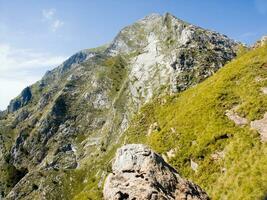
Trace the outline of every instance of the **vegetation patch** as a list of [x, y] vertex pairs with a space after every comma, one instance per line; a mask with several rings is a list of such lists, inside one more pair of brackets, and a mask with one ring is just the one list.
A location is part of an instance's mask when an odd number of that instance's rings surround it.
[[[168, 160], [179, 172], [184, 177], [191, 179], [198, 184], [208, 192], [212, 199], [261, 199], [266, 195], [267, 175], [267, 147], [266, 143], [261, 143], [260, 138], [257, 132], [248, 126], [240, 127], [234, 124], [225, 114], [227, 110], [239, 105], [237, 111], [239, 115], [246, 118], [250, 121], [257, 119], [261, 119], [267, 110], [267, 101], [266, 97], [261, 91], [261, 87], [267, 86], [267, 70], [263, 67], [267, 60], [267, 46], [247, 52], [243, 51], [238, 57], [221, 69], [214, 75], [195, 87], [176, 95], [159, 98], [144, 106], [141, 111], [134, 119], [125, 135], [127, 143], [146, 143], [159, 153], [164, 154], [170, 150], [175, 148], [176, 155]], [[160, 129], [147, 135], [148, 128], [156, 121]], [[216, 160], [212, 159], [212, 154], [222, 151], [226, 154], [223, 158]], [[190, 160], [194, 160], [198, 165], [198, 169], [196, 173], [190, 166]], [[168, 101], [162, 105], [162, 98]], [[261, 81], [256, 81], [256, 77], [261, 77]]]

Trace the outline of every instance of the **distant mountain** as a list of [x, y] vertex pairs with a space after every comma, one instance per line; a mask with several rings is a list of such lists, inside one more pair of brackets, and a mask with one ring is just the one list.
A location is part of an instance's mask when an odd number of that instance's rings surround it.
[[[236, 56], [241, 47], [240, 43], [230, 39], [226, 36], [219, 33], [201, 28], [183, 21], [168, 13], [164, 15], [152, 14], [121, 30], [114, 40], [108, 45], [94, 49], [83, 50], [73, 55], [61, 65], [53, 70], [46, 73], [40, 81], [24, 89], [18, 97], [12, 100], [0, 121], [0, 194], [7, 199], [101, 199], [103, 182], [110, 169], [110, 163], [116, 149], [128, 140], [126, 131], [133, 122], [134, 117], [146, 103], [152, 102], [159, 97], [178, 93], [198, 84], [213, 74]], [[176, 110], [170, 110], [161, 114], [167, 117], [166, 122], [173, 120], [170, 116], [183, 111], [194, 98], [193, 94], [183, 106]], [[164, 133], [159, 130], [161, 137], [153, 139], [165, 143]], [[185, 154], [184, 159], [196, 158], [194, 154]], [[147, 124], [147, 118], [140, 118], [141, 123]], [[183, 169], [183, 165], [188, 163], [180, 163], [176, 167]], [[138, 126], [135, 133], [139, 136], [142, 132], [138, 133]], [[142, 135], [139, 142], [145, 142]], [[222, 93], [222, 97], [214, 96], [214, 98], [224, 98]], [[203, 112], [195, 106], [196, 111]], [[194, 88], [196, 96], [199, 92]], [[169, 149], [164, 147], [161, 152]], [[216, 171], [210, 171], [211, 175]], [[207, 184], [203, 183], [206, 189]], [[158, 124], [153, 124], [157, 128]], [[202, 182], [195, 178], [197, 182]]]

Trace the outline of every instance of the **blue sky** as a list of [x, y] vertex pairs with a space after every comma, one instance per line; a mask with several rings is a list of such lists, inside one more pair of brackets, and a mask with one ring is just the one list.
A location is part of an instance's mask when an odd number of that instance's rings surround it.
[[19, 94], [22, 89], [40, 79], [45, 72], [61, 63], [62, 61], [74, 53], [82, 49], [98, 46], [110, 42], [116, 35], [120, 29], [151, 13], [158, 13], [162, 14], [169, 12], [181, 19], [208, 29], [211, 29], [227, 35], [232, 38], [248, 44], [252, 44], [263, 35], [267, 35], [267, 0], [157, 0], [45, 0], [0, 0], [0, 109], [4, 109], [7, 105], [10, 99]]

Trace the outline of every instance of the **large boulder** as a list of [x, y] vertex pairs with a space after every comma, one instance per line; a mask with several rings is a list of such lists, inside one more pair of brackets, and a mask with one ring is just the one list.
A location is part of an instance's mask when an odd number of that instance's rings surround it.
[[149, 200], [153, 199], [166, 200], [168, 199], [173, 200], [205, 200], [209, 198], [205, 192], [197, 185], [180, 177], [176, 170], [169, 165], [157, 154], [144, 145], [140, 144], [130, 144], [124, 146], [117, 150], [116, 156], [112, 166], [112, 173], [109, 174], [105, 182], [103, 193], [105, 200], [122, 200], [126, 199], [133, 200]]

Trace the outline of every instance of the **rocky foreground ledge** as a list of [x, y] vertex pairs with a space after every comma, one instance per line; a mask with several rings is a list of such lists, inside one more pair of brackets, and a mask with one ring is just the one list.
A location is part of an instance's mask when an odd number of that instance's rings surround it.
[[144, 145], [140, 144], [130, 144], [124, 146], [117, 150], [116, 156], [112, 166], [112, 173], [109, 174], [105, 182], [103, 194], [105, 200], [208, 200], [209, 198], [205, 192], [197, 185], [180, 177], [176, 170], [166, 163], [163, 158]]

